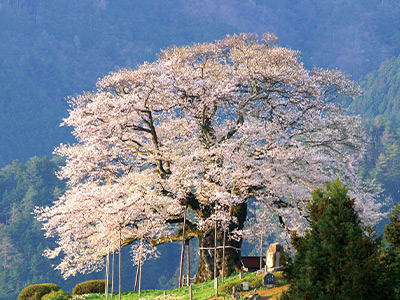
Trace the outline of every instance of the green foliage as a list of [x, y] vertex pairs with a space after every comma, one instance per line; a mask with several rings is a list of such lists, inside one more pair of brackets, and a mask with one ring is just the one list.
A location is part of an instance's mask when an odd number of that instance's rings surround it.
[[386, 242], [388, 243], [389, 247], [384, 250], [381, 255], [381, 263], [383, 271], [382, 278], [386, 285], [386, 290], [391, 291], [389, 299], [400, 300], [400, 203], [394, 207], [390, 216], [389, 217], [389, 223], [385, 227], [384, 233]]
[[43, 284], [37, 284], [28, 286], [21, 291], [18, 297], [18, 300], [41, 300], [43, 296], [52, 292], [52, 291], [56, 291], [60, 290], [60, 286], [56, 284], [50, 283], [45, 283]]
[[399, 252], [400, 252], [400, 203], [393, 208], [393, 209], [390, 216], [389, 217], [389, 222], [385, 227], [384, 233], [385, 237], [385, 239], [388, 243], [390, 247]]
[[89, 280], [91, 281], [86, 281], [78, 284], [74, 287], [73, 292], [74, 295], [80, 295], [92, 293], [104, 293], [105, 289], [105, 280]]
[[400, 191], [400, 127], [396, 128], [392, 122], [388, 121], [382, 116], [378, 116], [370, 127], [371, 143], [368, 144], [367, 154], [364, 161], [363, 174], [362, 174], [364, 178], [376, 178], [383, 186], [387, 195], [391, 195], [393, 199], [398, 199]]
[[40, 299], [42, 300], [67, 300], [72, 298], [72, 295], [69, 293], [62, 290], [57, 290], [59, 291], [53, 291], [45, 295]]
[[354, 209], [354, 202], [347, 195], [347, 188], [341, 185], [338, 179], [332, 183], [326, 185], [326, 191], [318, 189], [313, 192], [313, 200], [310, 206], [311, 229], [303, 236], [294, 233], [292, 237], [293, 246], [297, 251], [294, 258], [294, 263], [288, 260], [284, 271], [290, 285], [290, 289], [285, 297], [292, 299], [333, 299], [337, 300], [346, 299], [353, 300], [380, 299], [383, 294], [380, 288], [382, 283], [378, 279], [381, 272], [378, 257], [379, 248], [381, 244], [380, 239], [373, 236], [372, 230], [362, 227], [357, 213]]
[[391, 122], [395, 127], [399, 127], [400, 123], [399, 114], [400, 116], [400, 56], [397, 57], [393, 57], [383, 62], [379, 68], [367, 74], [360, 80], [360, 84], [364, 91], [362, 96], [354, 100], [350, 107], [354, 111], [362, 116], [372, 124], [377, 116], [379, 116], [384, 120]]
[[384, 288], [382, 292], [383, 299], [388, 300], [400, 300], [400, 251], [393, 248], [385, 248], [382, 252], [380, 258], [381, 273], [379, 275], [379, 279], [382, 284]]

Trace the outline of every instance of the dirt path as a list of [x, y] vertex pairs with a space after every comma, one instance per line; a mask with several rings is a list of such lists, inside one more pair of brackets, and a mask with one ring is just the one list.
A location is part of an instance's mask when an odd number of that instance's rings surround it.
[[258, 289], [257, 292], [261, 297], [261, 299], [276, 300], [280, 299], [278, 298], [281, 294], [281, 293], [289, 288], [289, 285], [285, 285], [283, 286], [277, 287], [269, 289]]
[[[257, 292], [261, 297], [262, 300], [278, 300], [282, 292], [287, 290], [289, 287], [289, 285], [285, 285], [283, 286], [272, 288], [261, 288], [257, 290]], [[214, 297], [212, 298], [207, 299], [209, 300], [221, 300], [224, 298], [222, 297]], [[245, 293], [244, 296], [248, 296], [249, 294], [250, 293]]]

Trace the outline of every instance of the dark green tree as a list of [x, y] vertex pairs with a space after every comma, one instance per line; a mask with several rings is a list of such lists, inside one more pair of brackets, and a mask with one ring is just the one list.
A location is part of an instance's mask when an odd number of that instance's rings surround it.
[[400, 204], [397, 204], [393, 209], [390, 216], [389, 217], [389, 223], [385, 226], [384, 235], [385, 233], [385, 238], [390, 247], [394, 249], [399, 252], [400, 252]]
[[358, 215], [354, 208], [354, 201], [347, 196], [347, 188], [337, 179], [332, 183], [326, 185], [326, 190], [318, 189], [313, 192], [313, 200], [309, 207], [311, 228], [303, 237], [294, 232], [292, 239], [293, 246], [297, 250], [293, 264], [290, 260], [285, 269], [285, 274], [290, 284], [290, 288], [284, 299], [347, 299], [351, 300], [382, 299], [380, 289], [381, 283], [379, 279], [380, 267], [378, 258], [381, 240], [373, 235], [372, 230], [368, 230], [362, 226]]
[[384, 233], [385, 235], [385, 240], [389, 246], [382, 251], [381, 259], [382, 269], [384, 271], [382, 275], [383, 279], [386, 284], [386, 289], [390, 291], [391, 299], [400, 300], [400, 203], [394, 207], [390, 216], [389, 217], [389, 223], [385, 227]]

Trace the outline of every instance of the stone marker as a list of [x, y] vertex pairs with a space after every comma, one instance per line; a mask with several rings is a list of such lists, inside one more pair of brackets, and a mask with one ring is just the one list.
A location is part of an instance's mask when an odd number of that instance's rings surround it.
[[263, 282], [265, 286], [275, 286], [275, 277], [271, 272], [270, 274], [269, 272], [265, 274], [263, 278]]
[[278, 243], [275, 243], [271, 244], [267, 252], [267, 262], [266, 266], [267, 272], [274, 272], [279, 270], [281, 266], [279, 261], [280, 253], [283, 252], [283, 246]]

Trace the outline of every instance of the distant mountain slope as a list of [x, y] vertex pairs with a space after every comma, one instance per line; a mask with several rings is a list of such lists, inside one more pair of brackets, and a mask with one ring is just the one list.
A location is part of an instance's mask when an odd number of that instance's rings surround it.
[[350, 110], [362, 116], [368, 126], [370, 133], [370, 140], [368, 144], [368, 149], [363, 168], [364, 176], [375, 178], [382, 183], [385, 190], [385, 194], [392, 196], [395, 203], [400, 201], [400, 56], [393, 57], [383, 62], [378, 69], [371, 72], [366, 75], [361, 79], [360, 84], [364, 91], [363, 95], [355, 99], [350, 106]]
[[400, 56], [396, 57], [393, 57], [383, 62], [378, 69], [371, 72], [366, 75], [361, 79], [360, 84], [364, 90], [363, 96], [354, 100], [351, 106], [352, 110], [360, 114], [363, 118], [368, 119], [373, 123], [374, 119], [378, 116], [386, 121], [390, 121], [395, 127], [400, 127]]
[[87, 90], [92, 90], [97, 79], [112, 71], [122, 67], [132, 68], [146, 60], [153, 61], [160, 49], [176, 44], [180, 45], [219, 39], [228, 33], [241, 32], [275, 32], [283, 45], [301, 50], [305, 63], [310, 67], [315, 65], [341, 69], [357, 77], [378, 66], [381, 61], [400, 52], [400, 4], [397, 0], [339, 1], [284, 0], [280, 1], [266, 0], [207, 0], [203, 1], [181, 0], [124, 1], [120, 0], [0, 0], [0, 129], [2, 133], [0, 140], [0, 166], [9, 163], [14, 159], [25, 161], [32, 156], [49, 154], [58, 143], [72, 141], [68, 128], [59, 129], [58, 125], [67, 113], [66, 97]]
[[94, 1], [0, 0], [0, 151], [0, 167], [16, 159], [25, 161], [34, 155], [49, 155], [59, 143], [73, 141], [67, 128], [58, 128], [63, 116], [67, 115], [67, 106], [65, 97], [93, 89], [97, 79], [119, 68], [134, 67], [145, 60], [154, 61], [160, 49], [175, 44], [191, 43], [195, 41], [213, 40], [233, 31], [229, 26], [196, 18], [180, 13], [173, 1], [126, 1], [116, 0], [112, 5], [102, 6], [106, 2]]
[[271, 0], [207, 0], [203, 1], [189, 0], [180, 0], [187, 12], [194, 16], [200, 16], [208, 19], [221, 21], [243, 31], [255, 32], [259, 33], [267, 31], [274, 32], [280, 39], [283, 45], [300, 50], [306, 64], [311, 68], [315, 65], [330, 68], [338, 68], [357, 77], [378, 67], [383, 60], [400, 53], [400, 2], [396, 0], [368, 0], [364, 1], [350, 0], [321, 1], [309, 0], [283, 0], [279, 1]]

